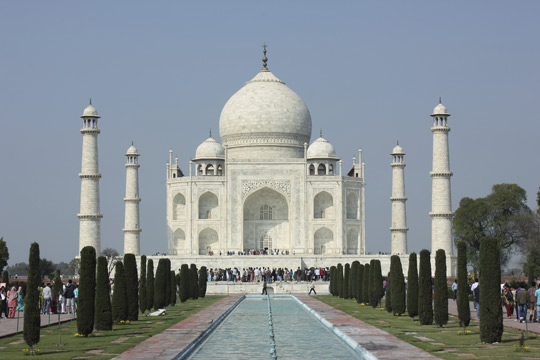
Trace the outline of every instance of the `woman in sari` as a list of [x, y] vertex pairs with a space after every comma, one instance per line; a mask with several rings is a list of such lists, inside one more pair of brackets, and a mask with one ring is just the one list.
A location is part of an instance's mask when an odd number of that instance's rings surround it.
[[14, 318], [16, 308], [17, 304], [17, 300], [18, 294], [15, 287], [13, 286], [7, 295], [7, 300], [9, 312], [8, 318]]
[[16, 310], [19, 311], [24, 311], [24, 301], [22, 287], [19, 287], [18, 292], [17, 302], [17, 306]]

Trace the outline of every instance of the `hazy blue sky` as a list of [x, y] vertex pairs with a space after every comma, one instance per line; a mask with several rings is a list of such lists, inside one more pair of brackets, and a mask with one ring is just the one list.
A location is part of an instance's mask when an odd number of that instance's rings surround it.
[[39, 241], [42, 256], [57, 261], [70, 261], [78, 251], [78, 220], [80, 180], [82, 112], [91, 96], [100, 116], [99, 156], [101, 174], [102, 248], [111, 247], [123, 252], [125, 152], [133, 140], [140, 152], [141, 238], [142, 253], [166, 252], [165, 169], [169, 148], [173, 148], [185, 173], [197, 146], [207, 138], [210, 127], [217, 138], [219, 115], [226, 100], [261, 69], [262, 42], [268, 42], [269, 69], [303, 98], [313, 116], [313, 141], [321, 128], [349, 169], [359, 147], [364, 150], [367, 184], [367, 251], [390, 251], [391, 180], [390, 153], [398, 138], [407, 155], [405, 168], [410, 252], [430, 248], [431, 166], [432, 140], [430, 115], [440, 95], [449, 111], [453, 209], [462, 197], [485, 197], [494, 183], [517, 183], [527, 191], [530, 206], [536, 209], [536, 193], [540, 184], [539, 134], [540, 62], [540, 1], [394, 1], [211, 1], [183, 3], [176, 1], [54, 1], [1, 1], [0, 10], [0, 234], [8, 243], [11, 264], [27, 260], [30, 242]]

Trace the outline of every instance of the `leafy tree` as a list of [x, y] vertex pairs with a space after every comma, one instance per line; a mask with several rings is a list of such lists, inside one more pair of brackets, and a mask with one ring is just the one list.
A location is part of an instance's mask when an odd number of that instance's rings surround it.
[[420, 323], [422, 325], [431, 325], [433, 322], [432, 291], [432, 280], [431, 273], [430, 252], [427, 250], [422, 250], [420, 253], [419, 285], [418, 300], [418, 311]]
[[6, 267], [7, 266], [7, 262], [9, 259], [9, 253], [6, 241], [4, 241], [3, 237], [0, 237], [0, 272], [2, 272], [5, 266]]
[[154, 283], [154, 309], [156, 310], [165, 308], [167, 303], [166, 296], [166, 282], [167, 278], [166, 269], [166, 262], [164, 258], [158, 260], [158, 266], [156, 271], [156, 275]]
[[377, 307], [384, 294], [383, 279], [381, 269], [381, 265], [380, 260], [373, 260], [373, 265], [371, 268], [371, 287], [372, 291], [371, 292], [370, 304], [373, 308]]
[[350, 297], [356, 299], [358, 294], [357, 290], [358, 282], [357, 275], [358, 277], [358, 268], [360, 264], [359, 261], [353, 261], [351, 266], [350, 275], [350, 283], [349, 281], [350, 286], [349, 291]]
[[348, 299], [349, 297], [349, 285], [350, 279], [349, 281], [350, 273], [350, 264], [346, 263], [344, 269], [343, 288], [343, 298]]
[[330, 292], [333, 296], [337, 296], [337, 289], [336, 285], [337, 275], [337, 270], [336, 266], [331, 266], [330, 271]]
[[139, 306], [138, 301], [138, 280], [137, 271], [136, 258], [134, 254], [124, 254], [124, 265], [125, 277], [126, 281], [125, 284], [126, 288], [127, 304], [128, 309], [127, 314], [127, 320], [132, 321], [137, 321], [138, 319]]
[[189, 289], [190, 273], [189, 268], [187, 264], [183, 264], [181, 265], [180, 274], [180, 298], [181, 302], [186, 302], [184, 301], [188, 300], [190, 294]]
[[207, 276], [208, 278], [207, 270], [206, 266], [202, 266], [200, 270], [199, 283], [199, 297], [204, 298], [206, 294], [207, 284]]
[[154, 273], [153, 260], [149, 258], [148, 262], [147, 273], [147, 280], [146, 301], [146, 308], [147, 310], [151, 310], [154, 304], [154, 288], [155, 284], [154, 277]]
[[467, 197], [462, 199], [459, 207], [456, 211], [453, 222], [456, 245], [460, 240], [466, 243], [468, 252], [467, 257], [472, 266], [476, 269], [478, 262], [478, 257], [481, 239], [487, 236], [496, 238], [499, 243], [502, 264], [506, 263], [515, 245], [523, 241], [528, 236], [516, 229], [516, 219], [520, 216], [531, 212], [526, 203], [526, 191], [516, 184], [498, 184], [493, 186], [492, 191], [489, 195], [483, 198], [473, 199]]
[[340, 298], [343, 298], [343, 265], [340, 263], [338, 263], [337, 268], [337, 283], [336, 281], [337, 289], [337, 293]]
[[434, 321], [440, 328], [448, 323], [448, 293], [447, 278], [446, 257], [445, 252], [442, 248], [436, 251], [435, 267], [434, 293]]
[[199, 291], [198, 286], [198, 278], [197, 269], [195, 264], [191, 264], [190, 267], [190, 280], [189, 284], [190, 298], [195, 300], [198, 299], [198, 295]]
[[8, 266], [7, 269], [9, 273], [13, 276], [27, 276], [28, 274], [28, 266], [29, 265], [24, 262], [20, 262], [22, 263], [17, 263], [13, 265]]
[[107, 259], [103, 256], [99, 256], [97, 260], [97, 273], [96, 286], [95, 309], [95, 314], [94, 325], [96, 330], [107, 331], [112, 330], [113, 321], [112, 318], [112, 310], [110, 297], [108, 272], [107, 265]]
[[69, 266], [72, 275], [75, 276], [79, 275], [80, 267], [80, 259], [76, 258], [75, 258], [70, 261]]
[[142, 255], [140, 260], [141, 262], [140, 278], [139, 295], [139, 305], [141, 313], [145, 314], [144, 313], [146, 310], [147, 297], [146, 290], [146, 256]]
[[120, 256], [119, 255], [118, 251], [112, 248], [104, 248], [106, 249], [102, 250], [102, 255], [106, 257], [107, 258], [108, 268], [108, 275], [110, 278], [110, 275], [114, 269], [116, 262], [116, 258]]
[[77, 307], [77, 329], [78, 333], [86, 337], [93, 332], [94, 327], [96, 279], [96, 250], [91, 246], [86, 246], [80, 251], [81, 262], [80, 277], [78, 291], [79, 293]]
[[41, 258], [39, 264], [39, 271], [40, 279], [47, 278], [52, 279], [54, 274], [57, 267], [59, 268], [61, 267], [56, 266], [53, 262], [44, 258]]
[[408, 281], [407, 302], [407, 306], [408, 314], [413, 320], [418, 314], [418, 297], [419, 289], [418, 276], [417, 257], [417, 253], [411, 253], [409, 256]]
[[405, 313], [406, 306], [405, 283], [401, 261], [399, 256], [393, 255], [391, 258], [390, 276], [389, 281], [391, 287], [391, 291], [392, 313], [401, 315]]
[[360, 264], [359, 265], [357, 271], [357, 287], [356, 291], [357, 291], [356, 295], [357, 303], [362, 303], [363, 301], [363, 288], [364, 288], [363, 284], [364, 274], [364, 265]]
[[125, 273], [123, 264], [121, 260], [117, 260], [114, 266], [115, 270], [114, 282], [114, 286], [112, 298], [112, 317], [114, 322], [126, 321], [128, 316], [128, 311], [126, 283]]
[[482, 342], [489, 343], [501, 342], [503, 331], [503, 319], [500, 295], [501, 272], [500, 265], [500, 250], [499, 246], [500, 242], [496, 238], [486, 237], [481, 240], [479, 265], [481, 280], [479, 284], [480, 290], [480, 338]]
[[469, 326], [471, 318], [470, 313], [470, 308], [468, 296], [469, 296], [469, 291], [467, 279], [467, 255], [466, 244], [463, 242], [459, 242], [457, 245], [457, 251], [458, 255], [457, 262], [457, 278], [458, 282], [457, 299], [457, 305], [458, 315], [461, 328], [462, 326], [465, 331], [465, 327]]
[[6, 284], [6, 288], [8, 288], [9, 284], [9, 274], [7, 270], [4, 270], [2, 274], [2, 282]]
[[391, 272], [388, 272], [387, 279], [387, 283], [385, 297], [385, 308], [387, 312], [392, 313], [392, 292], [390, 279], [391, 277]]
[[370, 285], [370, 277], [371, 279], [370, 269], [371, 265], [366, 263], [364, 266], [363, 280], [362, 285], [362, 303], [369, 304], [370, 290], [371, 286]]
[[170, 305], [174, 305], [173, 306], [176, 304], [177, 294], [177, 289], [175, 280], [175, 276], [174, 271], [171, 270], [169, 273], [171, 275], [169, 276], [170, 282], [171, 291], [170, 298]]
[[27, 282], [27, 291], [24, 300], [25, 309], [24, 310], [24, 321], [23, 336], [26, 343], [29, 347], [29, 351], [32, 352], [35, 344], [39, 343], [40, 337], [40, 294], [38, 288], [41, 283], [41, 279], [39, 270], [40, 260], [39, 244], [35, 242], [31, 244], [29, 256], [29, 274]]
[[537, 213], [531, 212], [530, 213], [516, 216], [514, 220], [514, 229], [518, 232], [524, 234], [524, 241], [520, 248], [521, 254], [526, 254], [525, 261], [523, 264], [523, 273], [528, 274], [529, 280], [540, 277], [540, 217]]

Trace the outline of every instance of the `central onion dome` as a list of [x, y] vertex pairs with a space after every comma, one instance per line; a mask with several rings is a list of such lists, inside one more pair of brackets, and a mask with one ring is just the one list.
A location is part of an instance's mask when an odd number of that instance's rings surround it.
[[249, 81], [228, 100], [221, 113], [219, 127], [220, 135], [223, 145], [227, 147], [228, 159], [277, 158], [303, 158], [304, 143], [309, 143], [311, 135], [312, 124], [309, 110], [300, 97], [266, 68], [266, 56], [263, 56], [263, 68], [253, 79]]

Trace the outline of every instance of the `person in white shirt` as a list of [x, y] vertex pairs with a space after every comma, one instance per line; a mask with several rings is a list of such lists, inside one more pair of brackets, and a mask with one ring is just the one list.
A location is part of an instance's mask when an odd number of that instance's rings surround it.
[[50, 314], [50, 306], [52, 295], [52, 291], [50, 287], [50, 283], [47, 283], [46, 287], [43, 288], [43, 293], [44, 305], [42, 310], [43, 314]]

